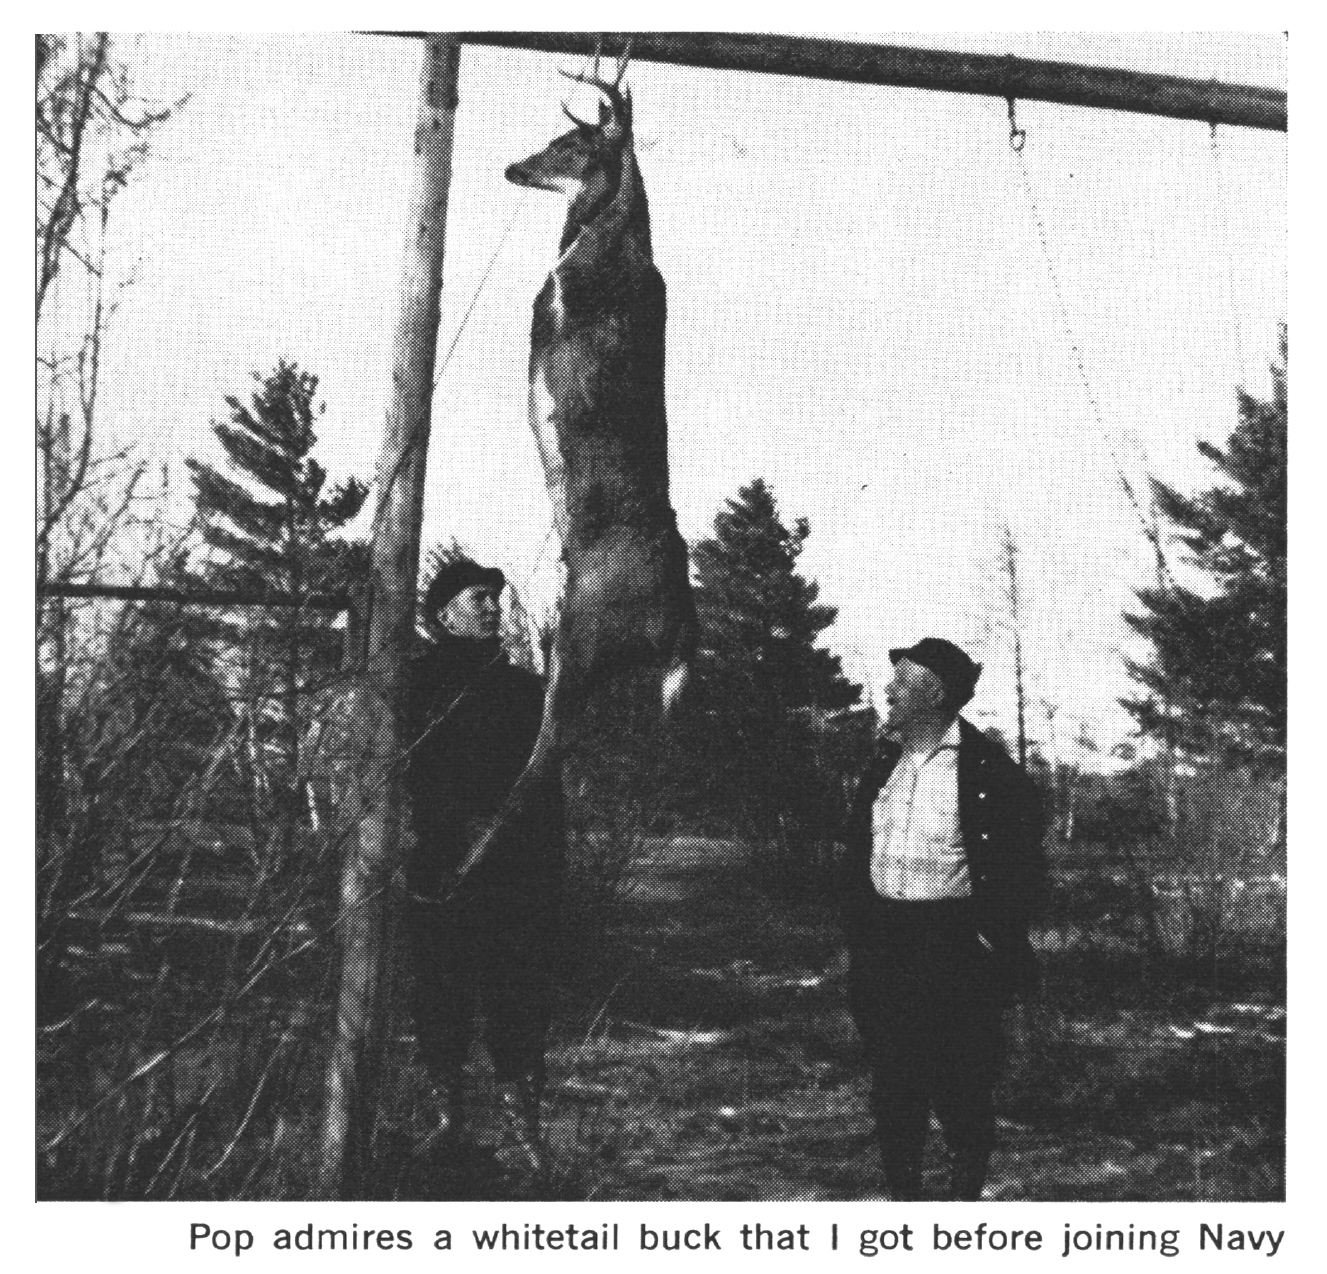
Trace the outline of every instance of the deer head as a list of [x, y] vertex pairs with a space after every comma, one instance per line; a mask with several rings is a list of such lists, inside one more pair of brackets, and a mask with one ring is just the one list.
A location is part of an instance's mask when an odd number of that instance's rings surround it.
[[560, 72], [574, 81], [590, 86], [602, 94], [597, 124], [578, 119], [564, 103], [563, 110], [575, 127], [556, 137], [541, 151], [506, 168], [506, 179], [520, 186], [554, 191], [574, 201], [592, 202], [616, 188], [623, 153], [631, 142], [631, 107], [629, 91], [621, 84], [629, 58], [629, 51], [618, 60], [612, 81], [600, 77], [598, 52], [592, 75]]

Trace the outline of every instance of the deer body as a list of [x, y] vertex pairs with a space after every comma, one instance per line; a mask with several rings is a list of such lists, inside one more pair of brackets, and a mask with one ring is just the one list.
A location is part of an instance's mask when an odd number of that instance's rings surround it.
[[529, 370], [530, 421], [539, 447], [566, 566], [566, 586], [554, 655], [564, 694], [577, 698], [596, 675], [643, 664], [660, 668], [666, 706], [683, 687], [697, 629], [684, 546], [669, 499], [667, 428], [664, 383], [666, 303], [664, 282], [653, 260], [648, 206], [633, 147], [629, 97], [598, 78], [590, 81], [605, 97], [598, 125], [579, 123], [540, 152], [508, 168], [506, 177], [517, 184], [560, 192], [570, 199], [558, 259], [534, 303]]
[[[698, 630], [685, 549], [670, 502], [664, 378], [666, 305], [664, 282], [653, 261], [648, 207], [632, 144], [630, 99], [619, 87], [624, 62], [614, 83], [587, 79], [605, 97], [597, 126], [581, 122], [533, 156], [506, 169], [508, 181], [564, 194], [570, 201], [558, 259], [534, 302], [529, 369], [529, 413], [563, 550], [565, 585], [550, 661], [543, 724], [531, 758], [507, 805], [514, 813], [530, 784], [551, 780], [571, 742], [571, 725], [593, 681], [630, 668], [657, 668], [665, 713], [686, 685]], [[461, 874], [478, 861], [498, 833], [496, 828], [473, 846]]]

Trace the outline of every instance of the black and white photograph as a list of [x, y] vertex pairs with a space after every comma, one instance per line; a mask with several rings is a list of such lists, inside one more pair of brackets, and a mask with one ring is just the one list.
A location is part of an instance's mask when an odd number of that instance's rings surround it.
[[[40, 1202], [874, 1203], [877, 1228], [926, 1203], [1277, 1203], [1287, 1199], [1287, 34], [1279, 30], [888, 32], [377, 30], [367, 11], [339, 32], [36, 34], [36, 1200]], [[1118, 1228], [1120, 1256], [1174, 1254], [1141, 1209]], [[608, 1248], [614, 1215], [564, 1209], [580, 1251]], [[1046, 1225], [1053, 1258], [1104, 1247], [1098, 1213], [1093, 1231]], [[793, 1210], [756, 1248], [807, 1250]], [[503, 18], [468, 5], [430, 18], [484, 27]]]

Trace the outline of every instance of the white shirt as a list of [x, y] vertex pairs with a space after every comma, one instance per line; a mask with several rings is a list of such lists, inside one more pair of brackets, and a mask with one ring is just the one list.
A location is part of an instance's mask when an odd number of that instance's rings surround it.
[[878, 796], [873, 807], [871, 876], [876, 891], [883, 897], [899, 900], [936, 900], [971, 896], [971, 886], [958, 816], [958, 765], [959, 725], [956, 719], [938, 747], [930, 752], [904, 752]]

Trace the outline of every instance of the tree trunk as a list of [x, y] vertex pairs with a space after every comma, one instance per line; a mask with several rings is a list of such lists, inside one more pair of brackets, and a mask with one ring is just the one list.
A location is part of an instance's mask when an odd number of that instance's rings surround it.
[[393, 392], [377, 469], [368, 630], [368, 659], [351, 699], [360, 738], [352, 802], [357, 823], [342, 839], [342, 922], [338, 925], [340, 981], [335, 1034], [327, 1075], [322, 1168], [324, 1196], [370, 1195], [390, 1001], [388, 944], [399, 900], [400, 794], [395, 762], [400, 753], [398, 706], [403, 655], [413, 631], [424, 483], [438, 333], [446, 216], [459, 67], [459, 45], [448, 35], [431, 35], [426, 42], [415, 142], [415, 157], [400, 308], [393, 349]]

